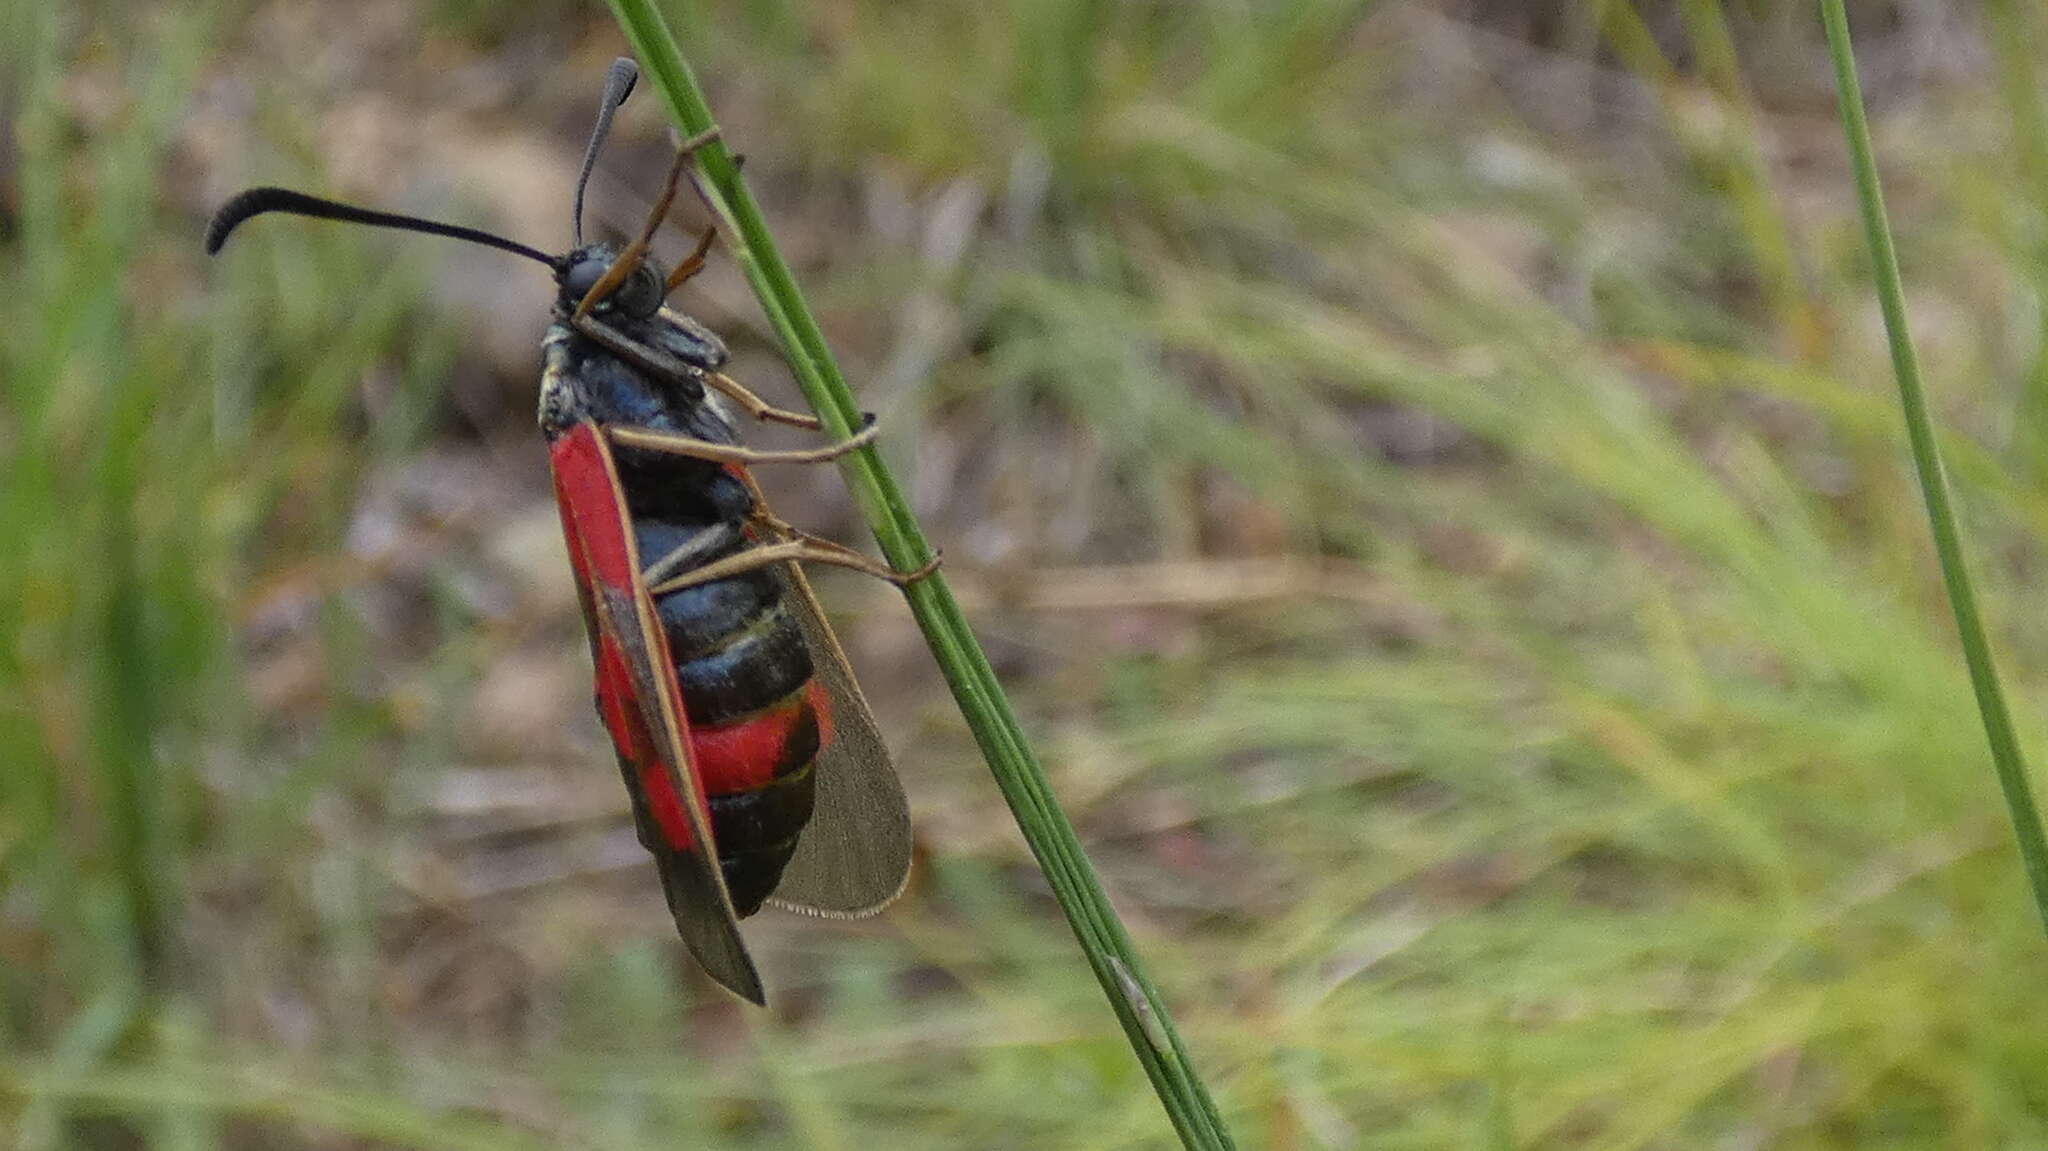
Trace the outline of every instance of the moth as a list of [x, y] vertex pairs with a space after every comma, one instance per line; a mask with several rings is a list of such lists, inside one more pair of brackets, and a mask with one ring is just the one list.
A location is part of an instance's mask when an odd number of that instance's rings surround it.
[[801, 568], [806, 561], [850, 567], [903, 585], [936, 568], [898, 573], [852, 549], [802, 532], [773, 515], [749, 469], [758, 464], [830, 462], [874, 439], [873, 417], [845, 441], [810, 450], [758, 451], [741, 445], [727, 401], [756, 419], [819, 430], [816, 418], [772, 407], [726, 374], [727, 349], [703, 324], [665, 305], [669, 295], [703, 268], [713, 232], [673, 269], [660, 268], [649, 250], [695, 151], [717, 136], [715, 130], [679, 145], [660, 196], [638, 237], [624, 246], [583, 241], [583, 193], [614, 116], [634, 86], [638, 70], [624, 58], [612, 64], [574, 190], [571, 250], [555, 256], [479, 229], [365, 208], [276, 187], [249, 188], [220, 207], [205, 232], [209, 255], [250, 217], [278, 212], [433, 234], [486, 245], [544, 264], [557, 285], [552, 320], [543, 339], [538, 422], [548, 446], [555, 496], [590, 641], [597, 709], [614, 745], [640, 840], [653, 857], [678, 932], [704, 970], [727, 989], [760, 1005], [766, 995], [737, 923], [767, 904], [828, 917], [868, 916], [893, 901], [907, 883], [912, 839], [905, 799], [871, 710]]

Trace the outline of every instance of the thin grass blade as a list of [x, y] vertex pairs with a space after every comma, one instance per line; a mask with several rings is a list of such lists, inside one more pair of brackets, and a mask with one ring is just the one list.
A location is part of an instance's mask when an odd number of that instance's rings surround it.
[[2022, 755], [1993, 660], [1968, 569], [1906, 317], [1901, 278], [1881, 190], [1842, 0], [1822, 0], [1821, 9], [1837, 81], [1840, 114], [1852, 160], [1875, 283], [1885, 323], [1906, 427], [1945, 584], [1997, 774], [2039, 915], [2048, 929], [2048, 847]]

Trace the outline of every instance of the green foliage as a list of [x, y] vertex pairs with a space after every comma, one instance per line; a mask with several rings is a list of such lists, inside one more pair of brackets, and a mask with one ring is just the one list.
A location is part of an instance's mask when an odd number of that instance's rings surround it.
[[[1056, 580], [1075, 564], [1192, 563], [1197, 584], [1113, 588], [1151, 606], [1035, 614], [991, 593], [972, 607], [1059, 789], [1237, 1137], [1256, 1147], [2026, 1147], [2048, 1140], [2048, 1043], [2028, 980], [2048, 956], [2032, 917], [1926, 537], [1838, 137], [1808, 130], [1826, 49], [1810, 8], [1715, 5], [1524, 6], [1561, 15], [1540, 44], [1445, 20], [1437, 4], [735, 3], [669, 5], [864, 404], [883, 411], [891, 460], [963, 585], [986, 555]], [[305, 597], [328, 691], [289, 715], [252, 707], [264, 587], [333, 562], [364, 487], [419, 454], [409, 435], [364, 437], [367, 386], [439, 395], [453, 347], [415, 291], [444, 249], [320, 227], [253, 229], [211, 267], [196, 252], [204, 198], [185, 186], [181, 115], [275, 26], [170, 9], [104, 29], [61, 6], [10, 3], [0, 64], [14, 153], [0, 164], [0, 636], [0, 1125], [25, 1146], [101, 1146], [108, 1116], [165, 1146], [1162, 1147], [1157, 1105], [988, 795], [965, 733], [921, 696], [891, 722], [932, 854], [911, 897], [866, 929], [750, 927], [780, 978], [775, 1012], [741, 1015], [689, 988], [660, 920], [582, 916], [598, 879], [468, 902], [446, 893], [415, 793], [464, 761], [450, 715], [511, 644], [451, 589], [396, 672], [333, 577]], [[2037, 12], [1987, 4], [1992, 70], [1874, 92], [1875, 130], [1929, 399], [2024, 749], [2039, 757], [2048, 500], [2040, 428], [2044, 261]], [[250, 153], [314, 158], [292, 59], [253, 83]], [[555, 92], [581, 92], [617, 47], [594, 12]], [[1300, 560], [1279, 593], [1218, 562], [1278, 551]], [[520, 631], [580, 659], [571, 607]], [[454, 21], [419, 68], [442, 75], [471, 31]], [[614, 788], [591, 720], [577, 781]], [[302, 184], [320, 175], [272, 158], [239, 175]], [[182, 960], [161, 983], [140, 978], [159, 935]], [[1912, 57], [1859, 19], [1865, 49]]]
[[[368, 369], [389, 364], [403, 378], [421, 358], [408, 348], [412, 291], [402, 276], [374, 288], [370, 262], [353, 246], [278, 251], [257, 239], [233, 280], [207, 292], [195, 224], [160, 197], [162, 174], [220, 19], [213, 13], [151, 13], [123, 31], [85, 22], [88, 14], [41, 5], [11, 4], [1, 100], [13, 106], [18, 181], [0, 274], [0, 372], [7, 465], [0, 477], [0, 527], [11, 541], [0, 577], [0, 758], [0, 902], [5, 902], [7, 962], [0, 962], [0, 1045], [54, 1053], [46, 1075], [88, 1074], [101, 1058], [167, 1042], [172, 993], [193, 982], [190, 872], [258, 848], [249, 832], [274, 784], [244, 752], [261, 721], [247, 710], [233, 649], [236, 608], [260, 563], [288, 562], [312, 541], [333, 548], [337, 516], [363, 469], [336, 418]], [[25, 1147], [59, 1138], [46, 1097], [0, 1086], [15, 1101]], [[64, 98], [65, 84], [110, 84], [114, 100], [84, 108]], [[297, 542], [278, 528], [290, 504], [315, 525]], [[425, 375], [445, 372], [445, 358], [427, 355]], [[221, 787], [245, 807], [219, 811]]]

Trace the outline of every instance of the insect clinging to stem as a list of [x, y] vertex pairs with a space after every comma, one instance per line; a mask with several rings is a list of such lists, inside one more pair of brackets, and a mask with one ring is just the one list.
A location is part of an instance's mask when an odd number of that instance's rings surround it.
[[877, 431], [871, 415], [852, 438], [812, 450], [766, 451], [742, 447], [721, 397], [759, 420], [820, 430], [817, 418], [773, 407], [722, 372], [727, 349], [705, 326], [664, 304], [668, 295], [702, 269], [714, 233], [708, 229], [685, 259], [664, 273], [648, 250], [696, 150], [716, 137], [716, 129], [679, 145], [659, 197], [639, 235], [624, 247], [583, 241], [584, 192], [614, 115], [633, 89], [638, 69], [623, 57], [611, 66], [575, 187], [571, 250], [555, 256], [479, 229], [364, 208], [275, 187], [250, 188], [224, 203], [207, 227], [206, 250], [216, 254], [236, 227], [258, 214], [280, 212], [445, 236], [497, 248], [547, 265], [558, 287], [551, 323], [543, 339], [539, 418], [594, 662], [597, 710], [613, 741], [641, 841], [653, 856], [677, 930], [700, 964], [721, 985], [758, 1004], [766, 997], [737, 922], [767, 903], [832, 918], [873, 914], [895, 898], [907, 881], [912, 837], [906, 804], [875, 720], [799, 565], [810, 561], [852, 568], [903, 585], [930, 574], [938, 559], [911, 573], [892, 570], [853, 549], [803, 533], [772, 514], [749, 470], [754, 464], [829, 462], [872, 441]]

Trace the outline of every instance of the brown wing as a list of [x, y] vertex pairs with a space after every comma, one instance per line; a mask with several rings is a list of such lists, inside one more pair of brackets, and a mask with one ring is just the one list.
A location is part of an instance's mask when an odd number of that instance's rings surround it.
[[833, 918], [852, 918], [875, 914], [895, 899], [907, 885], [912, 849], [911, 826], [905, 797], [872, 712], [855, 679], [844, 653], [799, 565], [791, 563], [778, 566], [787, 605], [799, 621], [813, 657], [814, 671], [830, 700], [832, 735], [816, 764], [815, 810], [769, 902], [786, 910]]
[[765, 1002], [761, 982], [743, 941], [716, 856], [707, 803], [691, 757], [686, 714], [671, 659], [642, 577], [636, 542], [608, 443], [598, 427], [582, 422], [557, 435], [550, 444], [550, 459], [565, 536], [591, 634], [599, 710], [617, 749], [643, 842], [655, 859], [677, 930], [704, 969], [730, 990], [758, 1004]]

